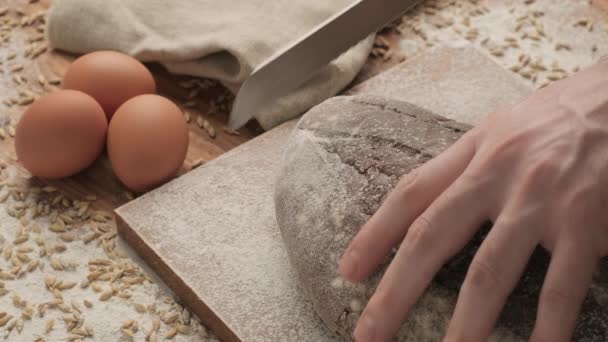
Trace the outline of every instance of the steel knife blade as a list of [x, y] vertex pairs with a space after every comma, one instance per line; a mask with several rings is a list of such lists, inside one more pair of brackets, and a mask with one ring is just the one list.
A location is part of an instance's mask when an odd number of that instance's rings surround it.
[[266, 105], [296, 89], [314, 76], [320, 70], [348, 49], [397, 18], [404, 12], [422, 0], [357, 0], [346, 8], [328, 19], [300, 38], [279, 51], [257, 67], [242, 85], [237, 94], [230, 116], [229, 127], [235, 129], [242, 127], [260, 110]]

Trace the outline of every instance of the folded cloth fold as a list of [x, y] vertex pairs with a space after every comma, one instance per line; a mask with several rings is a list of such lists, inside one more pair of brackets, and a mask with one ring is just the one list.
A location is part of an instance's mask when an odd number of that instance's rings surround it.
[[[354, 0], [221, 0], [54, 0], [48, 19], [48, 34], [51, 47], [75, 53], [85, 53], [98, 50], [118, 50], [145, 62], [159, 62], [172, 73], [217, 79], [233, 92], [237, 91], [239, 86], [256, 67], [281, 48], [298, 38]], [[300, 114], [339, 92], [350, 83], [361, 69], [372, 47], [374, 37], [369, 37], [339, 57], [298, 90], [280, 99], [275, 104], [254, 115], [264, 129], [269, 129]]]

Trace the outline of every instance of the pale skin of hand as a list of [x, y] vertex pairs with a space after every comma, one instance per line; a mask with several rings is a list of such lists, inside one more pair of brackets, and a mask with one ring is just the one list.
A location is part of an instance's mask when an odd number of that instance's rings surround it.
[[357, 282], [368, 278], [395, 246], [401, 245], [359, 320], [354, 335], [357, 342], [388, 341], [397, 331], [418, 299], [443, 264], [462, 249], [484, 222], [489, 220], [495, 224], [472, 261], [461, 289], [444, 341], [486, 341], [492, 332], [503, 305], [517, 283], [534, 249], [540, 245], [551, 253], [551, 260], [540, 295], [536, 320], [530, 341], [570, 341], [581, 307], [600, 259], [608, 254], [608, 61], [604, 60], [594, 66], [536, 92], [514, 107], [491, 115], [442, 154], [405, 176], [387, 198], [381, 207], [354, 238], [340, 262], [339, 269], [346, 279]]

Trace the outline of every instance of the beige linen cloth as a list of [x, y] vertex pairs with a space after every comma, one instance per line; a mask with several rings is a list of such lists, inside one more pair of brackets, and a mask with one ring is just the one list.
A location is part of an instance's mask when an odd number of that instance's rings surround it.
[[[161, 62], [170, 72], [217, 79], [235, 93], [254, 68], [275, 52], [353, 2], [353, 0], [54, 0], [49, 15], [48, 31], [50, 43], [53, 48], [79, 53], [108, 49], [121, 51], [145, 62]], [[263, 128], [268, 129], [301, 114], [313, 106], [338, 93], [352, 81], [363, 65], [373, 44], [373, 37], [369, 37], [343, 54], [298, 90], [286, 96], [254, 116]]]

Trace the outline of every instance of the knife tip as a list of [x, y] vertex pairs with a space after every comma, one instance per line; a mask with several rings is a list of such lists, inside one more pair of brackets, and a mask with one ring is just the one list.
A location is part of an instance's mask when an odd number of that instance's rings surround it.
[[243, 127], [247, 122], [241, 122], [244, 120], [241, 120], [237, 119], [235, 115], [232, 115], [235, 113], [231, 113], [230, 118], [228, 122], [227, 127], [232, 130], [237, 130]]

